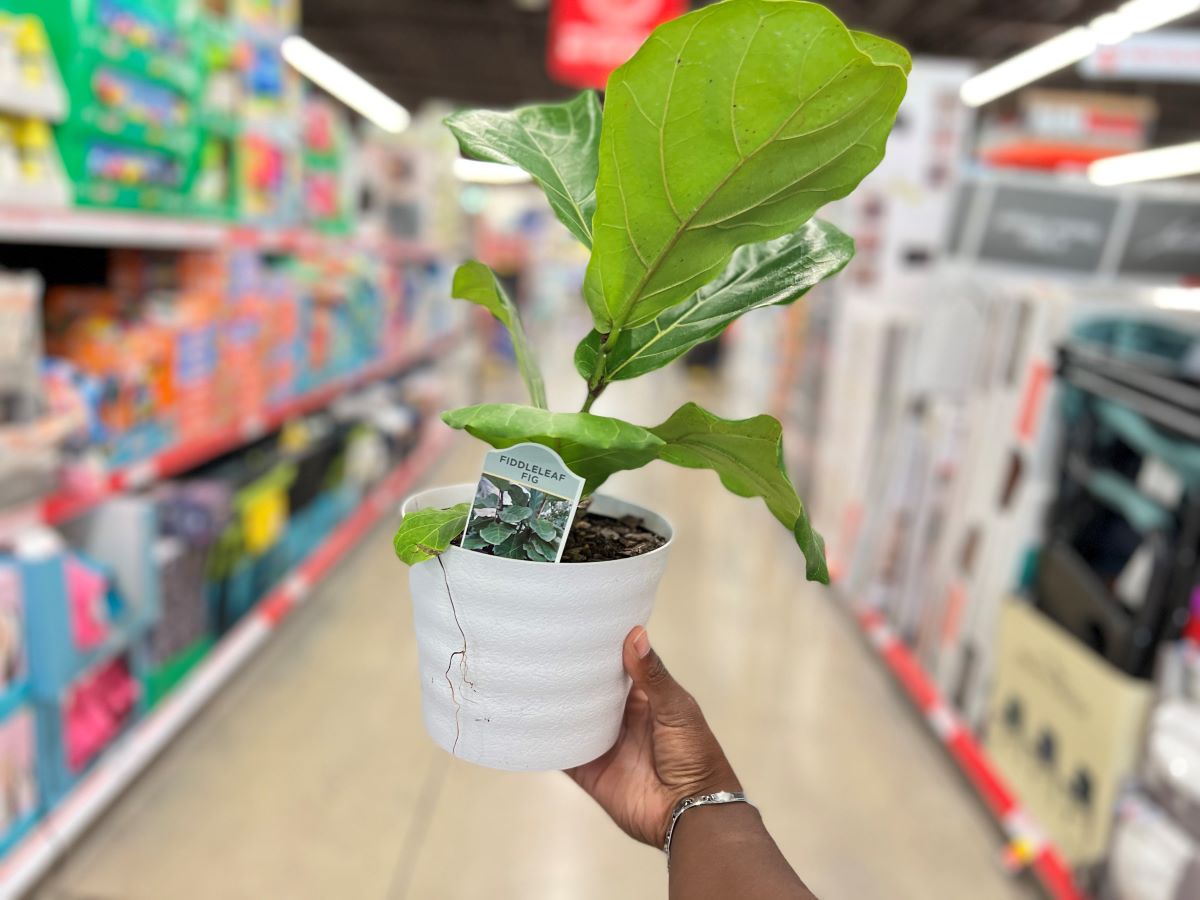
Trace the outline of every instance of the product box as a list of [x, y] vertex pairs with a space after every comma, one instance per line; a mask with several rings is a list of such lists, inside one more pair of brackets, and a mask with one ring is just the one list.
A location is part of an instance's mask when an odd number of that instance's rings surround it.
[[994, 683], [987, 715], [986, 749], [1035, 820], [1075, 866], [1099, 862], [1107, 850], [1116, 802], [1127, 779], [1134, 773], [1154, 692], [1151, 683], [1127, 677], [1024, 602], [1012, 598], [1001, 608]]
[[0, 719], [0, 856], [32, 826], [40, 807], [40, 794], [36, 766], [36, 732], [34, 719], [30, 707], [24, 706]]

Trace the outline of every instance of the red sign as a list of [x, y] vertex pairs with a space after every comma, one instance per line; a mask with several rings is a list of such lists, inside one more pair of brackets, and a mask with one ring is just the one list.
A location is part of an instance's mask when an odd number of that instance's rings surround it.
[[611, 72], [630, 58], [657, 26], [687, 11], [688, 0], [554, 0], [550, 16], [548, 55], [548, 72], [558, 81], [578, 87], [604, 88]]

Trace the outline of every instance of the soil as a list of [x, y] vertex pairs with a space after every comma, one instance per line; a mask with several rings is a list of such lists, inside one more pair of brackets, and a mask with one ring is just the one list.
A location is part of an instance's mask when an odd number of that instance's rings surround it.
[[589, 512], [577, 516], [568, 537], [561, 560], [565, 563], [606, 561], [634, 557], [652, 551], [666, 544], [666, 539], [648, 529], [642, 518], [631, 515], [618, 519], [594, 513]]

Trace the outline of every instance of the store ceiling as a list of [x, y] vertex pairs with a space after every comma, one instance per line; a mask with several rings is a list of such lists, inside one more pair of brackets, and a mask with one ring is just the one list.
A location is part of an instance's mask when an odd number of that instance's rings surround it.
[[[571, 91], [548, 80], [544, 65], [548, 0], [304, 0], [304, 35], [349, 65], [414, 110], [425, 100], [438, 99], [489, 105], [504, 105], [563, 96]], [[968, 57], [986, 61], [998, 60], [1114, 8], [1118, 0], [826, 0], [828, 4], [851, 26], [895, 37], [915, 53]], [[1185, 120], [1194, 117], [1195, 90], [1170, 92], [1143, 85], [1137, 89], [1154, 94], [1168, 107], [1166, 121], [1174, 121], [1173, 106]], [[1075, 77], [1068, 72], [1058, 80], [1070, 84]]]

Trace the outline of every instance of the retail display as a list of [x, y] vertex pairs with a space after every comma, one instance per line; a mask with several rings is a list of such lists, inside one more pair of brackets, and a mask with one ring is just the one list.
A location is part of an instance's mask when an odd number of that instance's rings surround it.
[[[782, 467], [781, 424], [769, 416], [727, 421], [689, 402], [657, 428], [645, 428], [590, 412], [609, 384], [661, 368], [756, 307], [789, 303], [844, 266], [852, 253], [848, 240], [830, 225], [807, 222], [824, 201], [845, 195], [877, 165], [904, 91], [910, 62], [904, 49], [875, 37], [856, 37], [822, 6], [803, 4], [770, 5], [776, 27], [751, 40], [768, 4], [753, 0], [730, 0], [664, 24], [610, 81], [608, 95], [633, 97], [601, 107], [590, 92], [562, 105], [458, 113], [446, 120], [467, 155], [521, 166], [543, 187], [558, 218], [593, 253], [583, 289], [596, 327], [578, 346], [575, 363], [588, 392], [580, 413], [548, 412], [545, 387], [515, 307], [497, 277], [480, 262], [467, 263], [456, 272], [453, 295], [486, 308], [507, 328], [532, 405], [490, 404], [448, 412], [443, 421], [501, 449], [528, 442], [551, 447], [601, 511], [613, 502], [595, 494], [610, 475], [661, 459], [683, 467], [712, 469], [735, 494], [762, 498], [804, 551], [809, 579], [829, 582], [822, 543]], [[612, 666], [590, 665], [604, 640], [611, 646], [648, 616], [661, 552], [591, 553], [585, 558], [624, 579], [644, 567], [642, 583], [623, 610], [592, 595], [588, 572], [561, 563], [541, 577], [527, 561], [550, 558], [549, 548], [521, 540], [522, 522], [535, 514], [523, 505], [480, 533], [490, 553], [453, 544], [466, 525], [470, 504], [410, 510], [395, 536], [395, 552], [410, 566], [423, 673], [432, 671], [454, 636], [443, 611], [459, 608], [460, 665], [444, 674], [449, 694], [470, 692], [478, 712], [465, 719], [453, 695], [448, 706], [426, 686], [425, 721], [438, 744], [474, 762], [518, 768], [564, 768], [587, 761], [617, 738], [623, 710], [623, 680]], [[496, 605], [501, 583], [528, 603], [504, 608], [506, 621], [542, 621], [564, 592], [605, 617], [604, 629], [575, 623], [555, 642], [555, 669], [574, 672], [571, 694], [529, 720], [502, 715], [528, 687], [510, 658], [470, 624]], [[829, 51], [816, 64], [839, 88], [824, 97], [818, 120], [804, 123], [823, 135], [815, 145], [787, 143], [810, 132], [789, 130], [797, 109], [780, 105], [767, 81], [741, 76], [782, 65], [805, 66], [799, 48], [816, 28], [830, 34]], [[637, 99], [665, 92], [701, 104], [736, 93], [740, 101], [728, 135], [714, 136], [699, 117], [668, 119], [661, 129], [648, 128]], [[747, 165], [739, 145], [753, 141], [762, 160], [778, 157], [780, 164]], [[725, 54], [703, 49], [729, 33], [742, 35]], [[469, 671], [502, 672], [483, 693]], [[688, 164], [694, 153], [713, 157], [714, 165], [699, 173]], [[451, 593], [450, 583], [488, 583], [488, 590]], [[623, 181], [649, 186], [635, 204], [622, 186]], [[686, 147], [687, 157], [661, 156], [663, 146]], [[804, 167], [833, 153], [838, 166]], [[491, 734], [502, 735], [503, 750], [490, 755]], [[805, 67], [805, 85], [823, 80]], [[553, 135], [553, 143], [535, 141], [532, 134]]]
[[[298, 6], [275, 0], [179, 3], [168, 0], [0, 0], [0, 205], [8, 210], [4, 270], [0, 275], [0, 768], [0, 854], [23, 874], [44, 848], [64, 849], [62, 821], [79, 822], [96, 813], [94, 783], [114, 766], [129, 778], [148, 760], [141, 749], [169, 732], [152, 722], [164, 708], [176, 730], [217, 678], [227, 677], [228, 641], [249, 621], [262, 628], [263, 607], [299, 597], [288, 577], [318, 578], [431, 458], [426, 415], [452, 377], [414, 373], [459, 343], [465, 312], [435, 301], [449, 293], [448, 242], [435, 242], [426, 216], [402, 231], [385, 222], [360, 230], [355, 179], [361, 142], [342, 111], [306, 92], [278, 51], [281, 39], [298, 28]], [[417, 167], [436, 154], [418, 140], [403, 145]]]
[[[666, 562], [695, 539], [657, 495], [676, 487], [652, 466], [644, 495], [608, 496], [612, 476], [663, 461], [722, 487], [787, 530], [749, 544], [730, 520], [701, 534], [728, 578], [829, 583], [897, 691], [852, 703], [904, 701], [999, 826], [1002, 868], [1036, 881], [1055, 900], [1182, 900], [1200, 894], [1200, 190], [1184, 166], [1197, 34], [1151, 27], [1153, 1], [1016, 19], [964, 9], [931, 18], [864, 3], [837, 9], [784, 0], [516, 0], [479, 11], [466, 1], [340, 10], [328, 1], [303, 0], [0, 0], [0, 898], [32, 892], [71, 845], [369, 532], [391, 515], [394, 553], [408, 568], [425, 733], [452, 757], [500, 770], [555, 771], [599, 758], [619, 734], [629, 684], [614, 649], [652, 614]], [[486, 461], [476, 484], [421, 485], [458, 430]], [[1043, 82], [974, 102], [1074, 40], [1082, 56]], [[974, 77], [1033, 27], [1063, 29], [1051, 43]], [[537, 356], [571, 353], [580, 381], [547, 384]], [[561, 102], [517, 106], [556, 82], [588, 91]], [[505, 75], [478, 85], [487, 38], [499, 48]], [[724, 697], [679, 668], [717, 722]], [[956, 56], [916, 58], [877, 32]], [[791, 658], [754, 645], [751, 669]], [[822, 591], [795, 583], [798, 604], [819, 603]], [[1106, 170], [1150, 183], [1103, 184]], [[327, 68], [300, 63], [301, 44]], [[850, 715], [873, 729], [876, 709]], [[488, 105], [465, 111], [440, 96]], [[618, 399], [653, 407], [640, 418]]]
[[[1070, 897], [1051, 870], [1052, 859], [1096, 879], [1111, 850], [1112, 814], [1122, 789], [1136, 773], [1154, 690], [1148, 680], [1161, 648], [1179, 634], [1196, 581], [1191, 524], [1193, 428], [1185, 414], [1186, 363], [1198, 337], [1186, 319], [1155, 308], [1158, 293], [1141, 279], [1190, 276], [1195, 261], [1168, 249], [1196, 219], [1192, 193], [1131, 192], [1123, 197], [1127, 228], [1114, 228], [1111, 196], [1060, 180], [988, 173], [968, 178], [948, 216], [952, 254], [962, 254], [886, 291], [839, 280], [832, 343], [813, 347], [827, 356], [820, 404], [827, 413], [815, 432], [816, 468], [796, 477], [817, 486], [815, 518], [831, 532], [831, 561], [840, 585], [862, 616], [878, 617], [891, 639], [885, 658], [906, 654], [894, 668], [941, 736], [948, 721], [979, 736], [978, 753], [967, 757], [950, 737], [946, 745], [1004, 823], [1019, 811], [1039, 827], [1028, 859], [1056, 896]], [[926, 691], [937, 691], [938, 702], [926, 710]], [[1099, 283], [1115, 275], [1129, 276], [1126, 284]], [[992, 802], [999, 789], [1014, 803]]]

